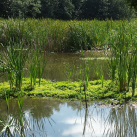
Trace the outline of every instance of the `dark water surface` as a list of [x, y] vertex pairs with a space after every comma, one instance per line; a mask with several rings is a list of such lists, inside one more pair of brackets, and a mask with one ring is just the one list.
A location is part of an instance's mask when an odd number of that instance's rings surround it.
[[[89, 73], [88, 71], [89, 79], [92, 80], [99, 79], [102, 74], [104, 75], [104, 79], [108, 79], [109, 77], [108, 61], [105, 57], [104, 51], [87, 51], [82, 54], [81, 52], [77, 53], [50, 53], [46, 56], [45, 60], [47, 63], [43, 73], [42, 78], [43, 78], [54, 81], [65, 81], [69, 79], [73, 80], [77, 80], [81, 79], [82, 80], [84, 76], [84, 70], [87, 66], [89, 69]], [[7, 81], [7, 77], [6, 75], [2, 77], [0, 77], [0, 82]], [[25, 77], [29, 77], [29, 72], [28, 70], [24, 70], [24, 75]], [[28, 64], [29, 65], [28, 63], [25, 68], [25, 69], [28, 68]], [[99, 76], [97, 78], [97, 74], [98, 72]]]
[[[97, 104], [92, 102], [88, 104], [88, 109], [85, 109], [85, 104], [80, 102], [62, 102], [62, 101], [43, 98], [34, 98], [36, 99], [29, 98], [25, 98], [23, 108], [24, 113], [23, 122], [24, 128], [21, 133], [26, 137], [84, 137], [82, 136], [89, 137], [137, 137], [137, 110], [133, 107], [126, 105], [122, 107], [118, 107], [114, 108], [112, 106], [108, 107], [100, 107], [96, 105]], [[8, 111], [6, 107], [6, 103], [4, 100], [0, 100], [0, 117], [5, 123], [11, 120], [19, 111], [18, 106], [17, 99], [10, 99], [10, 106]], [[0, 137], [8, 137], [8, 133], [10, 137], [20, 137], [19, 133], [15, 129], [14, 127], [11, 127], [9, 131], [4, 132], [0, 134]], [[18, 116], [13, 119], [12, 124], [20, 128], [19, 123], [19, 118]], [[1, 131], [3, 127], [1, 125], [0, 130]]]
[[[109, 71], [108, 68], [108, 60], [101, 58], [105, 56], [103, 51], [99, 52], [93, 52], [89, 51], [91, 52], [84, 52], [84, 56], [82, 53], [52, 53], [47, 59], [47, 64], [45, 68], [45, 70], [42, 77], [50, 80], [61, 81], [68, 80], [69, 78], [73, 80], [77, 80], [83, 78], [84, 72], [84, 65], [89, 68], [89, 78], [90, 80], [94, 80], [97, 79], [96, 73], [97, 71], [100, 75], [101, 73], [101, 65], [102, 67], [102, 71], [104, 75], [105, 80], [106, 79], [110, 78], [108, 76]], [[71, 74], [72, 71], [72, 76]], [[81, 77], [80, 75], [81, 73]]]

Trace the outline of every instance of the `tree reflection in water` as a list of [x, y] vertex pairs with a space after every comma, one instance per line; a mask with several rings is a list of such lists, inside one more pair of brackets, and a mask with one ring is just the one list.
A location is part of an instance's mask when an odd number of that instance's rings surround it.
[[[115, 108], [102, 106], [98, 106], [94, 103], [89, 103], [87, 110], [84, 103], [80, 102], [63, 102], [58, 100], [46, 99], [29, 99], [24, 99], [24, 104], [23, 108], [24, 114], [23, 120], [24, 128], [20, 132], [26, 137], [44, 137], [49, 136], [64, 137], [62, 136], [68, 137], [72, 136], [73, 137], [83, 137], [81, 136], [90, 137], [133, 137], [137, 136], [137, 111], [135, 108], [125, 105], [121, 108], [117, 107]], [[7, 111], [5, 102], [1, 100], [0, 107], [0, 116], [5, 122], [10, 120], [15, 114], [19, 112], [17, 104], [17, 100], [10, 100], [10, 109]], [[0, 134], [0, 137], [20, 137], [20, 136], [13, 126], [12, 128], [8, 129], [4, 132]], [[19, 116], [14, 118], [13, 123], [20, 128]], [[0, 125], [0, 131], [3, 129]]]
[[[53, 115], [53, 110], [60, 111], [59, 105], [63, 104], [64, 103], [56, 100], [44, 99], [35, 98], [37, 99], [30, 99], [26, 98], [25, 100], [24, 98], [23, 113], [24, 111], [23, 122], [24, 128], [22, 128], [20, 127], [20, 123], [19, 116], [15, 117], [13, 120], [12, 124], [17, 126], [20, 130], [20, 135], [17, 131], [16, 128], [12, 127], [11, 127], [4, 132], [0, 134], [0, 137], [20, 137], [21, 135], [25, 137], [31, 136], [34, 137], [45, 137], [47, 133], [47, 130], [46, 123], [50, 123], [51, 128], [53, 123], [54, 125], [55, 123], [51, 116]], [[0, 108], [1, 113], [0, 114], [0, 118], [2, 118], [4, 122], [8, 123], [19, 111], [18, 104], [16, 99], [12, 100], [10, 100], [10, 107], [8, 111], [7, 111], [6, 107], [5, 102], [4, 100], [1, 101]], [[0, 123], [0, 132], [2, 131], [3, 127]]]

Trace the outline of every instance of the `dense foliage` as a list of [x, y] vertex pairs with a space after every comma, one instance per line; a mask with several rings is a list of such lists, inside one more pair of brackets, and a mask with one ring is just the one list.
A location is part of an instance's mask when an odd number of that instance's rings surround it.
[[137, 11], [137, 1], [135, 0], [126, 0], [128, 4], [132, 7], [134, 7]]
[[[73, 51], [71, 52], [77, 51], [83, 49], [85, 50], [93, 48], [108, 48], [112, 45], [109, 43], [110, 39], [111, 38], [115, 39], [121, 31], [120, 28], [122, 21], [115, 21], [111, 20], [103, 21], [94, 20], [76, 21], [64, 21], [60, 20], [44, 19], [28, 19], [24, 21], [19, 19], [11, 19], [7, 20], [0, 20], [0, 44], [1, 42], [0, 48], [2, 47], [1, 45], [7, 46], [9, 45], [9, 41], [13, 40], [14, 42], [19, 43], [19, 41], [23, 41], [24, 45], [28, 46], [33, 44], [38, 43], [39, 39], [45, 44], [39, 44], [44, 46], [45, 50], [53, 51], [55, 52], [66, 51], [64, 52]], [[132, 35], [133, 36], [128, 38], [128, 45], [132, 45], [133, 40], [137, 41], [136, 37], [137, 29], [136, 25], [137, 21], [137, 20], [134, 20], [130, 21], [124, 21], [125, 23], [125, 35], [130, 36], [128, 35]], [[114, 40], [115, 43], [118, 40]]]
[[0, 3], [0, 17], [6, 17], [4, 18], [13, 17], [17, 17], [24, 18], [31, 17], [42, 18], [42, 17], [46, 18], [61, 19], [65, 20], [80, 19], [78, 20], [85, 19], [101, 19], [111, 18], [115, 20], [125, 18], [130, 18], [135, 16], [135, 11], [129, 5], [133, 6], [133, 3], [130, 2], [130, 5], [127, 4], [125, 0], [1, 0]]

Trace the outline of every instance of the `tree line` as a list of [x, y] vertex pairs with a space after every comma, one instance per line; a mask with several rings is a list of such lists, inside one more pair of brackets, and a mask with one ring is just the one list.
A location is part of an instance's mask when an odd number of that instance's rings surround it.
[[88, 20], [94, 19], [98, 19], [103, 20], [107, 18], [109, 19], [112, 18], [113, 20], [117, 20], [125, 18], [131, 18], [136, 16], [136, 11], [131, 7], [137, 5], [136, 0], [134, 0], [135, 2], [133, 3], [133, 0], [0, 0], [0, 17], [5, 18], [13, 17], [16, 18], [49, 18], [67, 20], [71, 20], [75, 19], [79, 20], [84, 19], [90, 19]]

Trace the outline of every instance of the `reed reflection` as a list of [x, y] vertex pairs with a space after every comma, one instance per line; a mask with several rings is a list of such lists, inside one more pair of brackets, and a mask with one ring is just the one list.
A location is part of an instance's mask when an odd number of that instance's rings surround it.
[[89, 137], [87, 136], [108, 137], [133, 137], [137, 136], [137, 109], [134, 108], [127, 105], [125, 105], [121, 107], [111, 108], [113, 107], [108, 108], [104, 107], [106, 108], [98, 107], [85, 109], [85, 116], [81, 118], [84, 120], [83, 123], [83, 132], [82, 136]]
[[[121, 106], [100, 106], [93, 102], [87, 104], [87, 110], [84, 102], [64, 102], [57, 100], [45, 99], [39, 98], [41, 99], [30, 99], [26, 98], [24, 101], [23, 111], [24, 113], [23, 118], [23, 122], [24, 128], [20, 128], [19, 114], [15, 118], [14, 115], [20, 111], [17, 107], [17, 100], [10, 100], [10, 106], [8, 111], [6, 108], [6, 103], [1, 100], [0, 109], [0, 116], [5, 123], [7, 123], [13, 118], [12, 124], [17, 126], [20, 130], [19, 129], [19, 133], [14, 126], [6, 129], [2, 134], [1, 132], [0, 137], [20, 137], [21, 135], [25, 137], [44, 137], [48, 136], [65, 137], [94, 137], [132, 137], [137, 136], [137, 110], [132, 107], [127, 105]], [[0, 132], [4, 128], [0, 125]], [[4, 106], [5, 103], [5, 108]]]
[[[46, 136], [47, 128], [47, 122], [52, 128], [52, 125], [56, 123], [52, 118], [51, 115], [53, 115], [54, 111], [53, 113], [54, 110], [59, 111], [60, 111], [60, 104], [62, 104], [64, 103], [56, 100], [44, 99], [41, 98], [40, 100], [39, 98], [35, 99], [26, 98], [24, 99], [23, 112], [23, 127], [21, 127], [20, 123], [20, 119], [19, 115], [16, 115], [20, 112], [19, 111], [17, 100], [13, 99], [10, 100], [10, 106], [8, 111], [6, 108], [6, 104], [4, 100], [1, 101], [0, 108], [1, 108], [0, 119], [1, 117], [3, 121], [6, 124], [10, 123], [9, 128], [5, 128], [0, 122], [0, 137], [18, 137], [22, 136], [26, 137], [30, 136], [37, 137]], [[5, 131], [1, 133], [2, 130], [4, 130]], [[11, 125], [13, 126], [10, 126]]]

